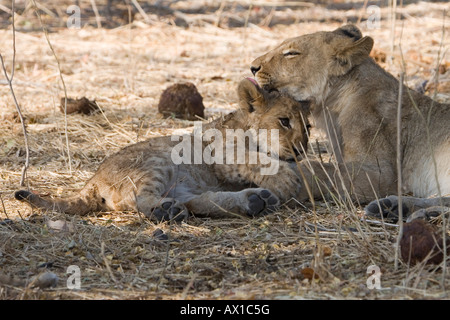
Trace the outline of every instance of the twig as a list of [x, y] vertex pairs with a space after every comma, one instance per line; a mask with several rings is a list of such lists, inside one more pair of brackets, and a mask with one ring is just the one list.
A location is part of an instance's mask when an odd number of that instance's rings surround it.
[[163, 267], [157, 283], [156, 286], [156, 292], [158, 292], [163, 279], [165, 276], [169, 262], [169, 255], [171, 242], [172, 236], [172, 226], [173, 224], [169, 222], [169, 229], [167, 233], [168, 239], [166, 242], [165, 255], [164, 261], [164, 265]]
[[196, 274], [193, 274], [189, 282], [183, 290], [182, 294], [181, 295], [181, 300], [186, 300], [186, 297], [188, 293], [190, 288], [191, 288], [195, 281], [197, 276]]
[[216, 14], [217, 17], [215, 22], [214, 25], [216, 27], [218, 27], [220, 24], [221, 16], [223, 12], [223, 10], [225, 6], [226, 2], [222, 0], [222, 1], [219, 8], [218, 9], [215, 14]]
[[390, 54], [387, 60], [390, 67], [392, 65], [393, 61], [393, 57], [395, 42], [395, 29], [396, 19], [397, 5], [397, 1], [395, 0], [389, 0], [389, 5], [390, 9], [389, 13], [390, 29], [390, 36], [391, 40], [390, 45]]
[[13, 40], [13, 53], [12, 66], [10, 80], [12, 82], [14, 77], [15, 67], [16, 48], [15, 41], [15, 12], [14, 14], [15, 8], [15, 0], [12, 0], [12, 9], [11, 7], [12, 15], [12, 22]]
[[21, 187], [25, 185], [26, 172], [29, 166], [29, 154], [28, 137], [24, 118], [19, 105], [13, 89], [12, 83], [14, 74], [15, 62], [16, 51], [15, 44], [15, 35], [14, 12], [14, 6], [15, 2], [16, 1], [12, 0], [12, 18], [13, 40], [13, 54], [11, 76], [8, 76], [3, 57], [0, 52], [0, 58], [4, 74], [11, 92], [15, 106], [21, 121], [22, 128], [24, 135], [24, 139], [26, 155], [25, 162], [22, 172], [20, 183]]
[[0, 10], [1, 10], [9, 14], [13, 15], [13, 10], [12, 10], [5, 6], [1, 4], [0, 5]]
[[96, 5], [95, 0], [90, 0], [91, 4], [92, 7], [96, 18], [97, 28], [101, 28], [102, 27], [101, 23], [101, 19]]
[[121, 286], [117, 279], [115, 278], [114, 274], [113, 274], [111, 269], [107, 258], [105, 255], [105, 244], [103, 241], [101, 244], [101, 256], [108, 272], [109, 273], [111, 278], [117, 285]]
[[[439, 78], [439, 69], [441, 56], [441, 52], [443, 45], [445, 37], [445, 19], [446, 11], [444, 10], [443, 14], [442, 35], [439, 48], [438, 50], [437, 63], [435, 71], [435, 89], [433, 95], [432, 105], [429, 111], [428, 118], [432, 115], [434, 102], [436, 98]], [[445, 285], [445, 281], [447, 270], [446, 262], [447, 260], [447, 240], [446, 242], [447, 234], [447, 219], [443, 215], [442, 224], [442, 232], [443, 246], [442, 250], [443, 254], [442, 275], [441, 285], [445, 291], [446, 289]], [[437, 169], [437, 165], [436, 160], [434, 156], [434, 150], [429, 142], [430, 147], [430, 151], [433, 159], [434, 170], [436, 183], [438, 191], [438, 195], [441, 200], [441, 207], [442, 205], [442, 194], [439, 182]], [[427, 128], [429, 128], [428, 124], [431, 122], [427, 120]], [[427, 135], [429, 136], [429, 132]]]
[[67, 112], [67, 100], [68, 100], [66, 87], [62, 74], [59, 60], [54, 50], [49, 38], [47, 29], [44, 26], [40, 15], [35, 0], [32, 0], [33, 6], [34, 4], [35, 11], [45, 35], [48, 44], [50, 48], [57, 63], [58, 70], [61, 81], [63, 86], [65, 98], [64, 107], [64, 113], [65, 131], [66, 145], [68, 158], [69, 170], [70, 174], [72, 174], [72, 167], [71, 162], [72, 164], [70, 153], [68, 133]]
[[7, 219], [9, 219], [9, 217], [7, 213], [6, 209], [1, 193], [0, 194], [0, 201], [1, 201], [4, 213]]
[[[438, 175], [437, 166], [433, 144], [430, 137], [430, 116], [432, 115], [436, 97], [437, 91], [437, 86], [439, 74], [439, 68], [441, 57], [441, 51], [443, 46], [445, 33], [445, 17], [446, 13], [444, 10], [443, 15], [442, 35], [437, 58], [437, 65], [435, 71], [435, 91], [433, 92], [433, 96], [431, 100], [431, 106], [428, 110], [428, 113], [426, 117], [420, 109], [412, 96], [409, 88], [407, 86], [406, 88], [409, 98], [418, 114], [424, 122], [426, 135], [430, 156], [432, 160], [437, 189], [437, 193], [438, 197], [442, 200], [442, 194], [439, 182]], [[446, 241], [443, 241], [443, 267], [441, 285], [445, 291], [445, 281], [447, 270], [446, 264], [447, 258], [447, 245]], [[443, 239], [447, 238], [446, 237], [447, 227], [447, 219], [443, 219], [442, 231]], [[404, 63], [403, 54], [400, 46], [400, 50], [403, 63]], [[405, 68], [403, 65], [403, 71]], [[448, 219], [450, 219], [450, 215]]]
[[399, 86], [398, 102], [397, 111], [397, 176], [398, 182], [397, 186], [398, 202], [398, 215], [399, 231], [396, 244], [395, 253], [395, 270], [399, 269], [398, 268], [398, 258], [400, 243], [403, 233], [403, 221], [402, 198], [402, 171], [401, 142], [401, 114], [402, 100], [404, 77], [404, 72], [402, 71], [400, 75]]
[[143, 9], [136, 0], [131, 0], [131, 1], [136, 8], [139, 12], [146, 22], [146, 23], [150, 23], [151, 21], [151, 19], [149, 17]]
[[[35, 2], [35, 7], [36, 7], [41, 10], [45, 12], [48, 15], [54, 18], [57, 17], [54, 12], [53, 12], [49, 9], [40, 3], [38, 1], [36, 4]], [[34, 0], [33, 1], [34, 3]]]
[[361, 222], [362, 221], [369, 223], [383, 226], [398, 227], [400, 226], [398, 224], [388, 223], [383, 221], [373, 220], [369, 219], [361, 218]]
[[365, 0], [363, 6], [360, 11], [358, 19], [356, 25], [359, 25], [362, 19], [362, 18], [364, 11], [366, 11], [368, 3], [368, 0]]
[[[304, 1], [285, 1], [281, 2], [275, 1], [277, 2], [259, 1], [251, 1], [250, 5], [258, 6], [271, 7], [281, 7], [285, 6], [296, 7], [312, 7], [316, 6], [316, 4]], [[233, 3], [248, 4], [249, 2], [250, 1], [230, 0], [225, 0], [226, 2]]]

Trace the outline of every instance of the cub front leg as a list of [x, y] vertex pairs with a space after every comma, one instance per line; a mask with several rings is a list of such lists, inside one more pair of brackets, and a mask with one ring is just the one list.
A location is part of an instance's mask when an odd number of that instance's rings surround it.
[[275, 193], [279, 199], [283, 202], [297, 196], [301, 188], [301, 180], [295, 169], [290, 166], [288, 162], [284, 161], [273, 160], [278, 162], [270, 168], [257, 164], [220, 165], [220, 178], [232, 182], [243, 184], [248, 183], [252, 183], [261, 188], [268, 189]]
[[273, 212], [279, 207], [280, 202], [277, 196], [267, 189], [259, 188], [249, 188], [236, 192], [230, 192], [226, 191], [218, 192], [213, 192], [209, 191], [197, 196], [185, 203], [186, 207], [194, 214], [200, 216], [207, 216], [216, 218], [223, 217], [229, 217], [235, 214], [251, 217], [255, 217], [265, 215]]

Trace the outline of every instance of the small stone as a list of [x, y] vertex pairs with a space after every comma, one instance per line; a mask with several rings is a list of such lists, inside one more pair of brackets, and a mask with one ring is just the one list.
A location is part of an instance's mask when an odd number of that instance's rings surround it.
[[[417, 219], [404, 224], [402, 237], [400, 241], [401, 256], [403, 261], [412, 265], [414, 265], [421, 262], [428, 257], [426, 264], [438, 264], [442, 262], [443, 258], [443, 250], [442, 231], [432, 224], [421, 219]], [[447, 236], [446, 240], [447, 254], [450, 254], [450, 240]]]
[[167, 241], [169, 239], [167, 235], [164, 232], [164, 231], [158, 228], [159, 229], [156, 229], [153, 233], [153, 237], [158, 240], [163, 241]]
[[[67, 98], [67, 114], [76, 113], [80, 113], [88, 115], [92, 114], [97, 111], [99, 110], [99, 109], [95, 101], [91, 101], [84, 97], [77, 99]], [[61, 100], [61, 101], [60, 109], [63, 114], [65, 111], [65, 100], [64, 96]]]
[[204, 110], [203, 99], [194, 84], [187, 82], [182, 83], [178, 83], [168, 87], [161, 95], [158, 106], [158, 111], [166, 117], [170, 117], [172, 116], [176, 118], [194, 121], [204, 118]]

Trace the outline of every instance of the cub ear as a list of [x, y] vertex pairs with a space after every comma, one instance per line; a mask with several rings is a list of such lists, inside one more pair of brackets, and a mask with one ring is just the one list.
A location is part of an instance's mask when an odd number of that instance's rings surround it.
[[350, 71], [353, 67], [358, 65], [362, 63], [369, 55], [373, 47], [374, 41], [371, 37], [366, 36], [354, 42], [342, 41], [336, 41], [334, 46], [333, 63], [332, 69], [335, 76], [343, 75]]
[[259, 86], [256, 81], [252, 79], [246, 78], [239, 83], [237, 91], [238, 94], [239, 104], [242, 110], [251, 113], [258, 110], [265, 105], [265, 99], [263, 90]]

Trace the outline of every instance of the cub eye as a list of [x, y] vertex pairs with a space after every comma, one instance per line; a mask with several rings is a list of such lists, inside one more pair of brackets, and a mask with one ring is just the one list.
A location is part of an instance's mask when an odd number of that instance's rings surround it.
[[286, 57], [291, 58], [289, 57], [293, 57], [301, 54], [299, 53], [301, 52], [293, 51], [286, 51], [288, 52], [283, 52], [283, 56]]
[[289, 118], [279, 118], [280, 124], [284, 127], [290, 129], [291, 129], [290, 121]]

